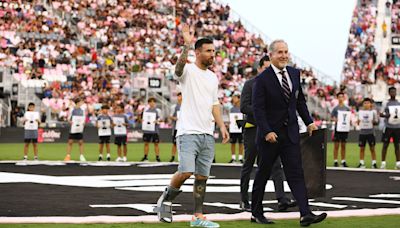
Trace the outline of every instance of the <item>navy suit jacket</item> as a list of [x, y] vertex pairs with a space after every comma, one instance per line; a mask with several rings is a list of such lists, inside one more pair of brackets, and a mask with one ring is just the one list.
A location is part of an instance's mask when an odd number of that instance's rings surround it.
[[283, 126], [286, 119], [288, 119], [287, 127], [288, 129], [288, 135], [292, 143], [299, 143], [300, 139], [299, 129], [296, 112], [296, 110], [307, 126], [313, 122], [308, 110], [300, 82], [300, 71], [295, 68], [287, 66], [286, 69], [292, 83], [292, 89], [291, 96], [288, 103], [285, 100], [282, 87], [272, 67], [270, 66], [255, 78], [255, 81], [253, 85], [252, 102], [255, 120], [258, 127], [256, 142], [265, 142], [265, 137], [268, 133], [273, 132], [278, 133]]

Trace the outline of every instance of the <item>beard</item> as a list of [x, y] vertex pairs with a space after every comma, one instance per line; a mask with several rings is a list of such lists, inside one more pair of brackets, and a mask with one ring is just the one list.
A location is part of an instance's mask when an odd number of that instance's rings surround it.
[[206, 60], [202, 61], [202, 64], [207, 67], [211, 67], [209, 66], [213, 65], [214, 61], [214, 58], [213, 58]]

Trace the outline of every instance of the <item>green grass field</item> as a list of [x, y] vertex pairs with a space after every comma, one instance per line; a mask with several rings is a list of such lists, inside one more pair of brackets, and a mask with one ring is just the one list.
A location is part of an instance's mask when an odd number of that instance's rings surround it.
[[[375, 217], [358, 217], [336, 218], [330, 218], [319, 224], [312, 225], [311, 227], [336, 228], [360, 228], [358, 227], [367, 228], [395, 228], [399, 227], [400, 220], [400, 216], [377, 216]], [[6, 224], [0, 224], [0, 228], [12, 227], [21, 228], [27, 227], [32, 228], [50, 228], [54, 227], [61, 228], [120, 228], [124, 227], [147, 228], [154, 228], [158, 227], [167, 228], [178, 228], [189, 227], [188, 222], [182, 223], [161, 224], [159, 223], [150, 224], [146, 223], [122, 224], [83, 224], [79, 225], [73, 224]], [[269, 227], [264, 225], [250, 223], [249, 221], [231, 221], [229, 222], [219, 222], [220, 226], [224, 228], [242, 228], [240, 227], [252, 228]], [[299, 227], [299, 220], [275, 220], [276, 224], [270, 226], [273, 227]]]
[[[50, 143], [52, 144], [39, 144], [39, 158], [42, 160], [63, 160], [66, 153], [66, 144]], [[0, 160], [20, 160], [23, 156], [23, 144], [0, 144]], [[350, 167], [357, 167], [359, 160], [359, 146], [355, 143], [348, 143], [346, 157], [347, 162]], [[231, 159], [230, 144], [216, 144], [216, 161], [220, 163], [226, 163]], [[143, 156], [143, 143], [132, 143], [128, 145], [128, 161], [139, 161]], [[88, 161], [96, 161], [98, 157], [98, 144], [93, 143], [85, 144], [85, 156]], [[162, 161], [169, 161], [171, 154], [171, 144], [167, 143], [160, 143], [160, 152]], [[394, 149], [392, 145], [389, 146], [387, 160], [387, 169], [394, 169], [395, 165], [395, 160]], [[327, 163], [328, 166], [332, 166], [333, 162], [333, 144], [328, 142]], [[78, 160], [79, 158], [78, 148], [77, 144], [74, 144], [71, 160]], [[376, 147], [378, 166], [380, 165], [382, 144], [378, 143]], [[368, 148], [367, 147], [365, 159], [367, 167], [371, 167], [371, 156]], [[149, 157], [150, 161], [155, 161], [155, 158], [153, 146], [150, 147]], [[112, 158], [115, 159], [117, 155], [116, 152], [116, 146], [112, 144], [111, 149]], [[33, 159], [33, 150], [30, 146], [29, 159]]]

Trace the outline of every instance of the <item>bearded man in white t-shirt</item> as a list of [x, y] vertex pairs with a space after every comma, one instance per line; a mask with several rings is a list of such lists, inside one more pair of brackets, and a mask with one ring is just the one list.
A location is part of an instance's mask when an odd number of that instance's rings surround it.
[[206, 182], [208, 178], [215, 153], [214, 149], [215, 141], [213, 135], [213, 117], [219, 127], [223, 138], [223, 144], [229, 140], [229, 134], [223, 122], [220, 110], [217, 92], [218, 92], [218, 80], [216, 75], [208, 69], [213, 64], [215, 55], [215, 48], [211, 39], [207, 38], [201, 38], [196, 41], [195, 46], [196, 59], [195, 63], [187, 63], [187, 57], [193, 38], [193, 33], [187, 24], [182, 26], [182, 34], [185, 44], [175, 69], [175, 75], [181, 86], [181, 91], [183, 99], [181, 106], [179, 124], [177, 131], [177, 144], [179, 159], [178, 171], [173, 176], [169, 185], [159, 199], [155, 210], [158, 214], [159, 220], [163, 222], [172, 222], [172, 202], [181, 191], [179, 190], [183, 183], [194, 174], [195, 178], [193, 191], [194, 201], [194, 215], [190, 224], [191, 226], [202, 227], [219, 227], [219, 224], [207, 220], [203, 214], [203, 205], [206, 188]]

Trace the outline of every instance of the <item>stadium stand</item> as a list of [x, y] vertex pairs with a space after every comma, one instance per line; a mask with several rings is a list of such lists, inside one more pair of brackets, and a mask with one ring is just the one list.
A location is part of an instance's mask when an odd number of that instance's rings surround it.
[[[231, 107], [230, 96], [241, 89], [245, 80], [252, 75], [258, 59], [267, 52], [268, 39], [256, 32], [228, 6], [217, 1], [174, 1], [170, 0], [156, 1], [79, 1], [52, 1], [34, 0], [32, 1], [3, 1], [0, 6], [0, 65], [6, 77], [12, 74], [12, 82], [7, 83], [6, 93], [13, 94], [12, 87], [16, 90], [12, 100], [17, 101], [9, 105], [10, 109], [17, 105], [23, 107], [28, 99], [34, 99], [40, 106], [47, 123], [62, 123], [67, 117], [72, 99], [79, 96], [85, 99], [90, 121], [103, 102], [110, 105], [122, 103], [126, 104], [125, 110], [131, 118], [131, 123], [135, 124], [135, 117], [140, 116], [145, 106], [145, 96], [155, 96], [167, 117], [178, 90], [176, 83], [173, 79], [173, 66], [180, 51], [182, 40], [175, 37], [183, 22], [194, 26], [197, 36], [211, 36], [217, 48], [216, 60], [213, 68], [220, 80], [219, 94], [226, 120], [228, 111]], [[316, 69], [300, 64], [303, 87], [306, 92], [309, 105], [315, 119], [319, 121], [329, 120], [331, 110], [337, 103], [334, 94], [345, 89], [349, 96], [349, 103], [356, 107], [364, 95], [364, 85], [376, 83], [370, 77], [375, 71], [377, 53], [374, 43], [376, 24], [377, 2], [360, 0], [354, 11], [346, 53], [341, 84], [326, 85]], [[152, 89], [148, 88], [149, 81], [159, 85]], [[194, 60], [194, 52], [190, 52], [190, 60]]]

